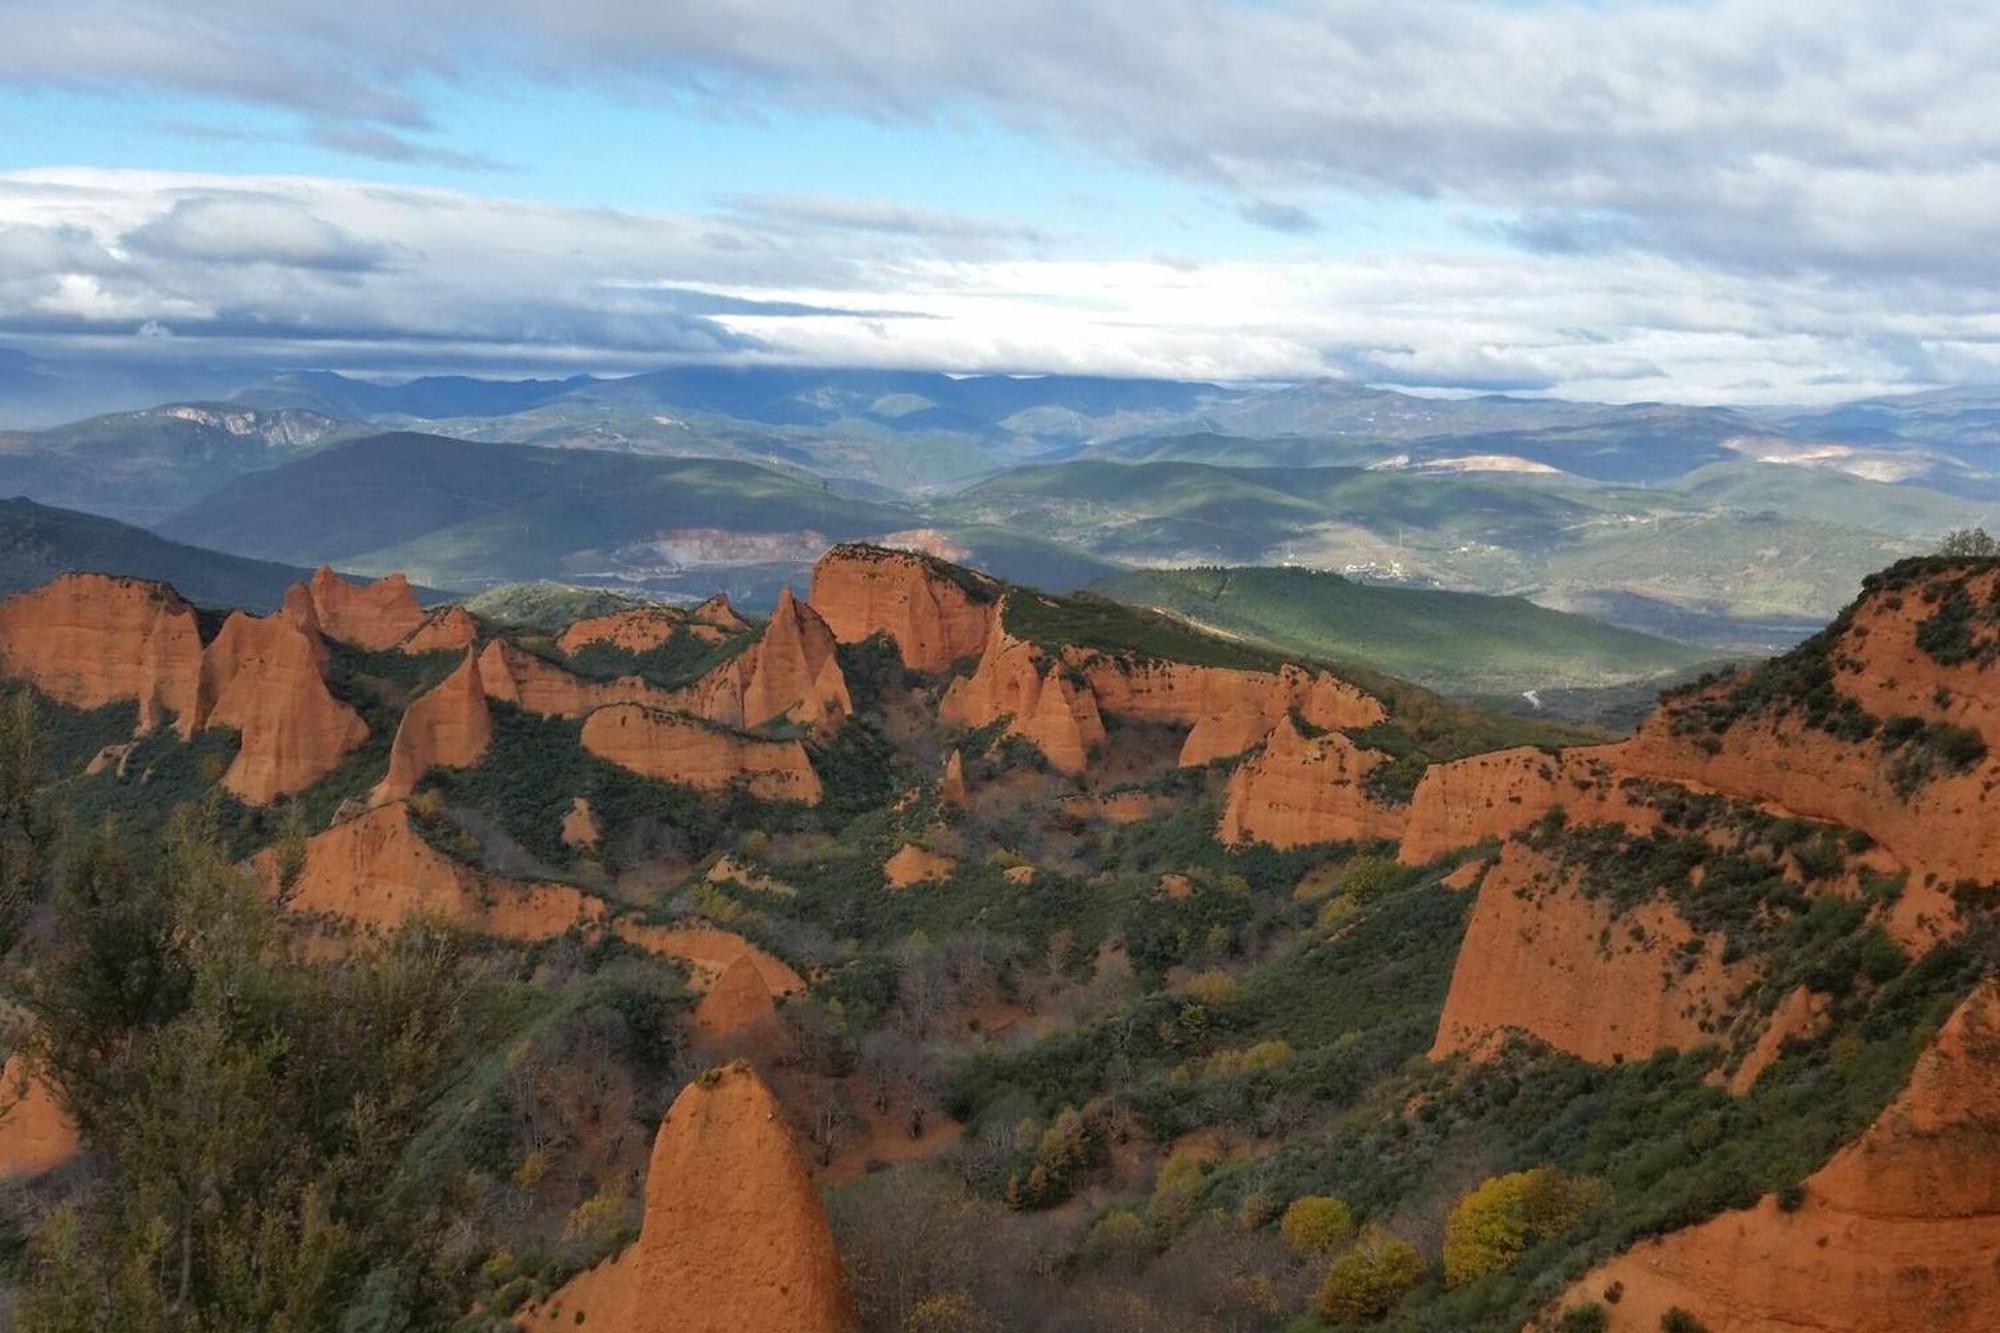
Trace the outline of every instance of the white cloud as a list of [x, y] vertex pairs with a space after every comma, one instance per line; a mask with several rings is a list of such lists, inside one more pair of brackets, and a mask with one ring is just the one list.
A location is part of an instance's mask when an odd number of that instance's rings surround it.
[[1225, 0], [1019, 0], [1000, 6], [929, 0], [727, 0], [675, 5], [648, 0], [351, 0], [338, 6], [299, 0], [13, 0], [0, 78], [35, 84], [164, 88], [298, 110], [321, 140], [376, 155], [449, 153], [408, 137], [429, 127], [423, 92], [441, 80], [580, 84], [635, 98], [701, 100], [748, 112], [781, 103], [929, 122], [965, 110], [1235, 190], [1248, 214], [1321, 188], [1463, 201], [1523, 219], [1513, 235], [1571, 251], [1613, 245], [1728, 267], [1955, 278], [1968, 269], [1993, 282], [2000, 230], [1999, 10], [1981, 0], [1659, 0], [1357, 4], [1315, 0], [1255, 5]]
[[[736, 359], [998, 371], [1062, 370], [1222, 379], [1294, 379], [1332, 372], [1377, 382], [1556, 391], [1606, 399], [1826, 400], [1936, 379], [2000, 379], [2000, 314], [1975, 291], [1911, 278], [1866, 287], [1798, 272], [1718, 272], [1682, 259], [1641, 254], [1427, 253], [1187, 263], [1042, 254], [1039, 247], [938, 253], [937, 227], [856, 231], [845, 214], [815, 229], [801, 215], [640, 215], [358, 181], [73, 169], [0, 174], [0, 342], [20, 347], [418, 370], [453, 365], [506, 370], [630, 369], [678, 359]], [[141, 336], [148, 325], [173, 329], [171, 340]]]

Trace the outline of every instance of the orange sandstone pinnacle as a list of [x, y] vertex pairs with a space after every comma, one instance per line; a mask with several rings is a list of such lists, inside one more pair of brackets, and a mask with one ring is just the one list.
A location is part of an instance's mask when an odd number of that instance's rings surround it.
[[649, 1165], [643, 1222], [638, 1240], [617, 1258], [577, 1277], [520, 1321], [528, 1329], [604, 1329], [635, 1333], [852, 1333], [860, 1326], [843, 1269], [820, 1201], [772, 1093], [748, 1064], [740, 1062], [702, 1074], [684, 1088], [661, 1124]]

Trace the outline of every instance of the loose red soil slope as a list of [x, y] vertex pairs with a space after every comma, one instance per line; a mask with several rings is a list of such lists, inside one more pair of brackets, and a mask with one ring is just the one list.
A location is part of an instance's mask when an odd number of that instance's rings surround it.
[[1324, 842], [1394, 839], [1403, 833], [1403, 810], [1371, 798], [1363, 784], [1369, 772], [1385, 761], [1382, 754], [1360, 747], [1336, 730], [1308, 739], [1285, 714], [1269, 734], [1262, 752], [1243, 762], [1229, 778], [1217, 837], [1229, 845], [1259, 840], [1282, 849]]
[[955, 578], [921, 555], [858, 544], [832, 547], [816, 564], [808, 599], [843, 643], [860, 642], [881, 631], [896, 642], [905, 665], [918, 670], [941, 673], [955, 661], [981, 653], [987, 642], [990, 604], [998, 595], [999, 584], [964, 570]]
[[476, 656], [469, 648], [461, 665], [436, 686], [411, 702], [402, 718], [393, 742], [387, 774], [371, 795], [371, 803], [379, 804], [409, 797], [425, 773], [435, 766], [467, 768], [477, 763], [491, 743], [492, 722]]
[[1867, 1131], [1805, 1182], [1803, 1206], [1785, 1213], [1773, 1198], [1638, 1246], [1577, 1282], [1563, 1303], [1597, 1300], [1614, 1282], [1622, 1287], [1618, 1302], [1605, 1305], [1614, 1333], [1654, 1333], [1665, 1311], [1678, 1306], [1714, 1333], [1798, 1330], [1813, 1333], [1985, 1333], [2000, 1310], [2000, 1077], [2000, 982], [1988, 981], [1964, 1002], [1919, 1061], [1906, 1088]]
[[1718, 1039], [1728, 1023], [1731, 997], [1755, 976], [1751, 969], [1721, 964], [1725, 941], [1711, 935], [1691, 958], [1680, 947], [1696, 935], [1671, 904], [1652, 901], [1614, 918], [1608, 901], [1586, 898], [1572, 877], [1522, 842], [1508, 843], [1481, 884], [1451, 980], [1431, 1058], [1480, 1050], [1495, 1033], [1518, 1029], [1592, 1062], [1644, 1059], [1663, 1046], [1689, 1048]]
[[9, 1056], [0, 1070], [0, 1178], [16, 1175], [38, 1175], [66, 1162], [80, 1147], [76, 1128], [48, 1085], [41, 1078], [31, 1075], [19, 1054]]
[[334, 697], [324, 681], [327, 655], [313, 607], [302, 586], [292, 588], [280, 613], [260, 618], [233, 612], [203, 657], [202, 696], [209, 703], [205, 724], [235, 727], [241, 734], [241, 749], [222, 779], [226, 788], [250, 804], [263, 804], [309, 787], [336, 768], [347, 753], [367, 739], [368, 729], [357, 712]]
[[150, 731], [171, 716], [184, 737], [201, 725], [199, 693], [203, 649], [193, 606], [166, 584], [95, 574], [64, 574], [39, 588], [15, 594], [0, 605], [0, 673], [30, 683], [60, 703], [81, 709], [134, 699], [139, 705], [139, 731]]
[[366, 585], [349, 583], [324, 565], [315, 571], [307, 587], [320, 627], [330, 638], [365, 650], [376, 651], [391, 648], [421, 626], [427, 618], [404, 576], [396, 573]]
[[639, 1239], [616, 1259], [580, 1276], [522, 1319], [522, 1327], [537, 1329], [598, 1329], [631, 1333], [851, 1333], [860, 1326], [823, 1208], [773, 1095], [750, 1067], [740, 1063], [700, 1076], [679, 1095], [660, 1128], [648, 1172], [646, 1206]]
[[721, 790], [739, 782], [759, 798], [818, 804], [823, 790], [801, 741], [777, 740], [740, 733], [686, 714], [662, 712], [623, 703], [591, 712], [582, 729], [582, 743], [589, 752], [642, 775], [706, 790]]
[[[418, 914], [440, 917], [484, 934], [528, 940], [551, 938], [577, 924], [597, 921], [603, 914], [602, 902], [567, 885], [518, 883], [487, 875], [436, 850], [413, 828], [407, 804], [397, 802], [335, 826], [308, 840], [305, 864], [287, 904], [294, 911], [319, 913], [364, 926], [387, 930]], [[276, 854], [266, 850], [251, 863], [273, 890], [278, 886]]]

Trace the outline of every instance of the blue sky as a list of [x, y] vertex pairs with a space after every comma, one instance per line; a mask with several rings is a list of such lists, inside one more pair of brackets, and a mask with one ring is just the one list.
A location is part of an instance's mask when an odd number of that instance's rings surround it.
[[926, 0], [719, 0], [679, 7], [634, 0], [346, 0], [9, 0], [10, 42], [0, 50], [0, 344], [42, 355], [242, 358], [370, 369], [619, 369], [702, 357], [1264, 379], [1336, 375], [1418, 387], [1728, 401], [1799, 400], [2000, 377], [2000, 125], [2000, 18], [1969, 0], [1662, 0], [1616, 4], [1427, 0], [1391, 7], [1340, 0], [1027, 0], [988, 10]]

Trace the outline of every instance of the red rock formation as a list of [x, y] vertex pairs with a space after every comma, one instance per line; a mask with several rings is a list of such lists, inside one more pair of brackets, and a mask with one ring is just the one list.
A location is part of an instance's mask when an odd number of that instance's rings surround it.
[[990, 605], [997, 597], [1000, 585], [984, 576], [961, 570], [948, 572], [940, 563], [914, 553], [856, 544], [832, 547], [815, 566], [809, 598], [840, 642], [860, 642], [881, 631], [896, 642], [905, 665], [918, 670], [941, 673], [957, 660], [979, 654], [987, 643]]
[[934, 853], [913, 844], [905, 844], [884, 863], [883, 870], [886, 884], [893, 889], [902, 889], [929, 882], [948, 880], [955, 871], [955, 862], [949, 857]]
[[1337, 677], [1288, 665], [1272, 673], [1130, 658], [1072, 646], [1064, 650], [1063, 659], [1080, 671], [1101, 710], [1146, 721], [1193, 727], [1180, 756], [1181, 765], [1198, 765], [1237, 754], [1255, 745], [1294, 709], [1312, 727], [1323, 730], [1365, 727], [1386, 719], [1381, 702]]
[[471, 767], [484, 755], [491, 741], [492, 724], [476, 655], [468, 648], [463, 662], [438, 685], [412, 701], [401, 720], [393, 742], [387, 774], [370, 795], [373, 804], [404, 799], [414, 793], [422, 776], [433, 767]]
[[1282, 848], [1326, 842], [1393, 839], [1401, 835], [1404, 819], [1401, 808], [1377, 801], [1366, 792], [1364, 778], [1385, 759], [1380, 753], [1360, 747], [1336, 730], [1307, 739], [1286, 715], [1276, 724], [1260, 753], [1245, 761], [1230, 775], [1217, 837], [1229, 844], [1260, 841]]
[[[387, 930], [416, 915], [436, 916], [483, 934], [530, 940], [549, 938], [603, 917], [603, 903], [570, 886], [550, 883], [519, 883], [487, 875], [436, 850], [414, 829], [407, 805], [398, 801], [337, 825], [308, 840], [304, 866], [286, 904], [294, 911], [320, 913], [363, 926]], [[267, 849], [251, 861], [271, 890], [277, 889], [277, 858]]]
[[945, 763], [938, 787], [938, 796], [941, 803], [958, 808], [966, 808], [971, 804], [965, 777], [962, 756], [955, 748], [950, 753]]
[[760, 1062], [774, 1058], [788, 1045], [787, 1034], [771, 993], [755, 963], [745, 955], [731, 962], [697, 1004], [694, 1019], [699, 1045], [709, 1058], [746, 1057]]
[[1680, 947], [1696, 935], [1670, 903], [1651, 902], [1614, 916], [1608, 900], [1586, 898], [1572, 877], [1522, 842], [1509, 842], [1481, 884], [1452, 977], [1431, 1058], [1480, 1050], [1494, 1033], [1519, 1029], [1587, 1060], [1644, 1059], [1663, 1046], [1688, 1048], [1718, 1039], [1727, 1024], [1731, 997], [1756, 975], [1746, 965], [1723, 966], [1724, 940], [1708, 936], [1700, 952], [1688, 956]]
[[1639, 1245], [1575, 1283], [1560, 1304], [1596, 1300], [1615, 1282], [1620, 1300], [1605, 1306], [1613, 1333], [1654, 1333], [1667, 1310], [1680, 1307], [1713, 1333], [1757, 1333], [1775, 1329], [1854, 1333], [1985, 1333], [2000, 1302], [2000, 1183], [2000, 982], [1989, 980], [1961, 1005], [1917, 1065], [1904, 1090], [1864, 1134], [1804, 1183], [1804, 1203], [1794, 1211], [1782, 1211], [1774, 1198]]
[[582, 730], [582, 744], [590, 752], [642, 775], [707, 790], [720, 790], [740, 782], [754, 795], [771, 800], [788, 800], [817, 805], [823, 792], [802, 743], [796, 740], [774, 740], [736, 732], [686, 714], [657, 711], [639, 705], [621, 704], [598, 709], [588, 716]]
[[676, 706], [676, 696], [633, 675], [606, 682], [590, 680], [501, 639], [488, 642], [480, 657], [481, 678], [489, 698], [509, 702], [540, 716], [581, 717], [601, 707], [628, 703], [666, 709]]
[[205, 724], [231, 726], [241, 733], [240, 751], [223, 778], [223, 786], [247, 802], [260, 805], [311, 786], [338, 766], [344, 756], [366, 739], [369, 731], [357, 712], [333, 697], [324, 680], [326, 653], [311, 600], [300, 585], [288, 593], [283, 611], [263, 618], [232, 612], [202, 662], [201, 695], [208, 703]]
[[835, 637], [813, 607], [797, 602], [788, 586], [782, 590], [772, 616], [754, 643], [675, 696], [678, 707], [713, 721], [736, 727], [756, 727], [781, 719], [825, 732], [852, 713], [852, 702], [837, 660]]
[[726, 594], [718, 593], [698, 604], [689, 614], [690, 620], [697, 624], [712, 627], [726, 637], [743, 632], [751, 628], [750, 622], [743, 618], [735, 609]]
[[306, 587], [320, 627], [327, 636], [358, 648], [373, 651], [392, 648], [424, 623], [425, 615], [403, 575], [394, 574], [366, 585], [351, 584], [324, 565], [317, 570]]
[[666, 927], [620, 919], [612, 924], [616, 936], [647, 951], [678, 959], [690, 966], [697, 985], [704, 988], [714, 985], [724, 971], [737, 962], [746, 959], [757, 969], [766, 988], [774, 995], [792, 994], [805, 989], [805, 981], [787, 964], [732, 932], [708, 926]]
[[577, 620], [567, 627], [558, 640], [558, 647], [568, 656], [592, 644], [603, 643], [635, 653], [643, 653], [662, 646], [687, 628], [688, 618], [684, 612], [664, 606], [646, 606]]
[[775, 1098], [749, 1065], [739, 1063], [701, 1076], [682, 1090], [661, 1127], [649, 1165], [645, 1213], [638, 1240], [616, 1259], [580, 1276], [520, 1321], [535, 1329], [604, 1329], [627, 1333], [852, 1333], [860, 1326], [823, 1210]]
[[0, 674], [29, 682], [58, 702], [82, 709], [128, 700], [138, 701], [140, 732], [150, 731], [171, 717], [184, 737], [201, 725], [199, 697], [202, 646], [194, 608], [166, 584], [97, 574], [65, 574], [34, 590], [18, 593], [0, 604]]
[[1423, 865], [1445, 853], [1489, 839], [1503, 839], [1533, 824], [1551, 809], [1560, 805], [1572, 823], [1616, 822], [1642, 832], [1657, 823], [1657, 814], [1647, 805], [1631, 798], [1622, 784], [1625, 776], [1615, 767], [1623, 745], [1575, 748], [1556, 755], [1535, 747], [1517, 747], [1432, 766], [1426, 770], [1411, 799], [1399, 858], [1406, 864]]
[[1084, 772], [1090, 751], [1105, 742], [1105, 731], [1092, 692], [1073, 684], [1067, 671], [1032, 644], [1000, 632], [989, 641], [972, 675], [953, 680], [939, 703], [939, 721], [975, 729], [1009, 717], [1008, 731], [1034, 742], [1055, 769], [1069, 773]]
[[461, 606], [451, 605], [430, 612], [421, 624], [396, 645], [402, 652], [414, 654], [434, 651], [459, 650], [471, 647], [478, 639], [478, 624], [474, 617]]
[[579, 796], [574, 798], [570, 809], [563, 818], [560, 835], [562, 842], [567, 846], [577, 850], [590, 850], [597, 847], [601, 839], [601, 830], [588, 799]]
[[67, 1161], [80, 1147], [77, 1129], [52, 1089], [41, 1077], [30, 1073], [26, 1063], [18, 1053], [9, 1056], [0, 1070], [0, 1177], [39, 1175]]

